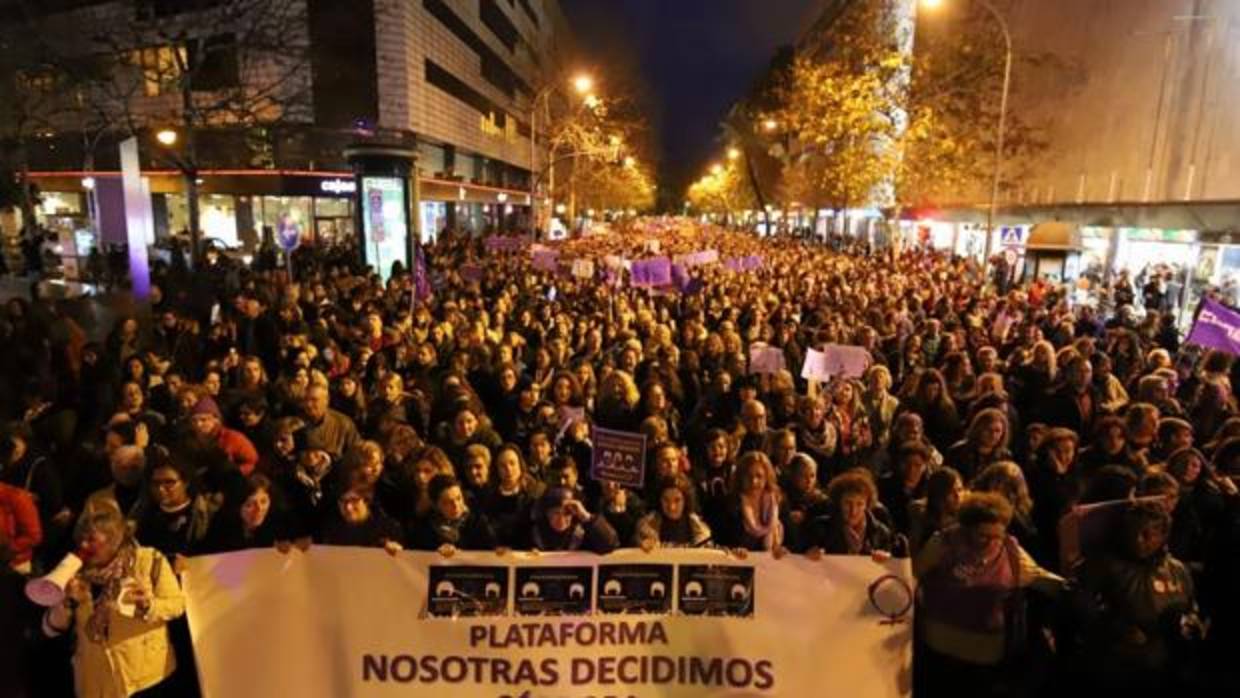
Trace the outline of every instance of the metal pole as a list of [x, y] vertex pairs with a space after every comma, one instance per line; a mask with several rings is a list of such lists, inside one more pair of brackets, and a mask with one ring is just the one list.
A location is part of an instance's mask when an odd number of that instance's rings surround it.
[[537, 237], [538, 220], [537, 179], [535, 175], [537, 167], [537, 124], [538, 96], [535, 97], [530, 110], [530, 165], [529, 169], [530, 211], [530, 221], [531, 235]]
[[1013, 55], [1012, 40], [1007, 21], [989, 0], [981, 0], [983, 4], [998, 22], [1005, 41], [1005, 60], [1004, 77], [997, 130], [995, 159], [991, 193], [987, 217], [987, 231], [984, 246], [984, 269], [989, 267], [992, 252], [994, 223], [996, 215], [1004, 152], [1007, 113], [1010, 92]]

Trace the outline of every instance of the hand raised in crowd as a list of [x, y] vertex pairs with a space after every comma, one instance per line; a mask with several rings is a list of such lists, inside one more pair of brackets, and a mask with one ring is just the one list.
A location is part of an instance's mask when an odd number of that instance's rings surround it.
[[79, 605], [91, 601], [91, 594], [89, 584], [84, 580], [79, 577], [75, 577], [68, 582], [65, 588], [65, 600], [75, 605]]

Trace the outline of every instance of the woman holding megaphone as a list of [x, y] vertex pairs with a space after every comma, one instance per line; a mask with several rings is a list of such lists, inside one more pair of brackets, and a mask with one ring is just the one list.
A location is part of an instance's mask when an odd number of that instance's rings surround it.
[[42, 627], [49, 637], [75, 631], [74, 676], [77, 698], [102, 698], [127, 697], [157, 686], [173, 673], [177, 662], [168, 639], [167, 622], [183, 614], [184, 600], [177, 578], [167, 560], [155, 549], [137, 545], [118, 509], [106, 507], [83, 515], [74, 531], [80, 567], [76, 574], [64, 574], [79, 564], [67, 558], [55, 572], [42, 579], [64, 586], [63, 598], [47, 610]]

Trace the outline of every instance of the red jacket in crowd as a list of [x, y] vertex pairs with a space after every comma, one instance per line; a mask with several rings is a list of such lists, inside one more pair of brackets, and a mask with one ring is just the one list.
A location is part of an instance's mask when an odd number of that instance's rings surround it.
[[219, 446], [233, 463], [237, 465], [242, 474], [247, 477], [255, 470], [259, 457], [257, 450], [251, 442], [243, 433], [224, 427], [220, 427], [217, 437], [217, 442]]
[[30, 493], [25, 490], [0, 482], [0, 539], [8, 549], [13, 558], [8, 562], [15, 567], [25, 564], [31, 560], [33, 551], [42, 541], [43, 536], [37, 508]]

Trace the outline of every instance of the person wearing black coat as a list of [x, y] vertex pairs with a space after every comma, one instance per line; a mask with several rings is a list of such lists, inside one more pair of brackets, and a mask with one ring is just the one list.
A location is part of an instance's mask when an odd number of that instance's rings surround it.
[[895, 532], [875, 514], [878, 494], [869, 473], [853, 470], [841, 474], [832, 479], [827, 489], [828, 503], [827, 512], [813, 519], [807, 527], [804, 539], [799, 543], [800, 549], [792, 552], [801, 552], [815, 558], [822, 554], [839, 555], [886, 555], [900, 557], [908, 557], [907, 538]]
[[543, 551], [575, 551], [582, 550], [604, 555], [618, 548], [620, 543], [617, 533], [604, 516], [590, 513], [570, 488], [555, 487], [545, 493], [535, 508], [533, 524], [530, 529], [528, 548]]
[[400, 541], [404, 538], [400, 525], [383, 511], [374, 501], [373, 491], [363, 486], [353, 486], [338, 495], [335, 509], [328, 514], [317, 537], [323, 544], [358, 547], [381, 547], [393, 552], [401, 549]]
[[236, 343], [238, 351], [243, 355], [258, 356], [269, 375], [275, 375], [279, 368], [280, 346], [280, 333], [275, 317], [256, 294], [240, 300], [241, 317], [237, 321]]
[[1189, 689], [1188, 695], [1197, 695], [1204, 687], [1195, 671], [1204, 629], [1198, 613], [1193, 578], [1186, 566], [1167, 551], [1166, 544], [1171, 522], [1162, 505], [1149, 502], [1134, 504], [1126, 513], [1109, 552], [1084, 560], [1075, 573], [1078, 584], [1075, 602], [1081, 626], [1081, 674], [1091, 688], [1113, 695], [1165, 695], [1164, 691]]
[[483, 514], [467, 507], [464, 493], [460, 484], [454, 476], [441, 474], [432, 478], [428, 484], [428, 492], [434, 507], [430, 516], [424, 519], [416, 520], [408, 536], [410, 547], [417, 550], [437, 551], [448, 557], [456, 550], [491, 550], [497, 547], [496, 535], [487, 517]]
[[288, 534], [293, 539], [310, 538], [321, 530], [333, 498], [330, 485], [332, 472], [334, 468], [332, 460], [325, 450], [318, 449], [307, 449], [298, 454], [297, 467], [277, 477], [276, 484], [288, 516]]
[[286, 515], [274, 500], [277, 493], [271, 480], [261, 474], [254, 474], [247, 479], [245, 493], [238, 507], [224, 507], [213, 517], [206, 535], [199, 544], [196, 552], [200, 554], [215, 554], [250, 549], [268, 548], [289, 539], [289, 534]]
[[1036, 413], [1047, 425], [1067, 428], [1081, 435], [1092, 434], [1095, 426], [1102, 413], [1103, 398], [1092, 382], [1092, 365], [1088, 359], [1079, 356], [1070, 360], [1063, 369], [1065, 378], [1064, 383], [1052, 391], [1044, 400], [1040, 401]]

